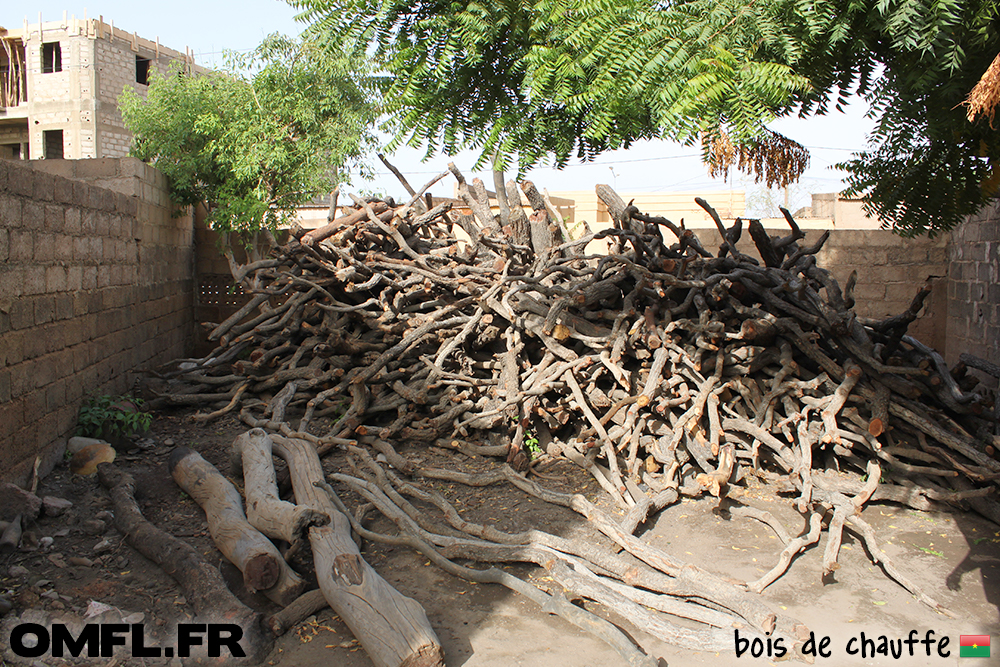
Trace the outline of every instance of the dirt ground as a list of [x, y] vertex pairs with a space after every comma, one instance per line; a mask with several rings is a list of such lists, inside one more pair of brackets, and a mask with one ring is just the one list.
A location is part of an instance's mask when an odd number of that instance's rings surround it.
[[[862, 515], [878, 532], [884, 550], [903, 572], [954, 613], [955, 620], [932, 611], [884, 575], [859, 543], [846, 534], [839, 569], [831, 580], [820, 579], [823, 541], [793, 562], [789, 572], [762, 593], [770, 606], [805, 623], [819, 638], [830, 636], [830, 657], [816, 662], [840, 665], [957, 665], [960, 634], [1000, 634], [1000, 528], [972, 514], [921, 513], [889, 504], [871, 504]], [[127, 620], [154, 628], [190, 618], [193, 613], [172, 579], [129, 547], [111, 526], [110, 502], [95, 478], [74, 476], [62, 465], [40, 483], [38, 494], [65, 498], [75, 505], [59, 517], [41, 517], [25, 536], [26, 549], [0, 556], [0, 594], [15, 604], [4, 624], [41, 614], [82, 616], [93, 601], [116, 607]], [[363, 555], [393, 586], [422, 604], [445, 649], [448, 667], [544, 666], [549, 667], [607, 667], [624, 663], [611, 648], [504, 588], [471, 584], [449, 576], [409, 549], [366, 545]], [[119, 456], [118, 463], [136, 478], [143, 512], [154, 525], [189, 542], [224, 574], [232, 589], [248, 604], [263, 611], [275, 609], [265, 598], [247, 593], [238, 570], [223, 560], [211, 542], [201, 509], [172, 482], [165, 463], [173, 446], [190, 446], [226, 472], [232, 438], [247, 429], [232, 417], [202, 427], [192, 423], [185, 412], [159, 414], [136, 450]], [[768, 527], [749, 519], [732, 518], [716, 499], [685, 500], [663, 511], [642, 530], [641, 537], [690, 562], [717, 573], [743, 580], [754, 580], [774, 565], [782, 545]], [[601, 539], [579, 516], [500, 485], [483, 489], [436, 483], [467, 518], [512, 532], [534, 527], [558, 534]], [[279, 639], [268, 661], [271, 665], [366, 667], [372, 664], [340, 619], [327, 608]], [[950, 638], [950, 658], [926, 657], [920, 644], [914, 657], [848, 655], [845, 648], [853, 636], [906, 638], [911, 630]], [[776, 664], [767, 658], [680, 650], [633, 629], [625, 619], [614, 618], [646, 651], [672, 667], [743, 664]], [[757, 485], [739, 501], [768, 510], [781, 519], [794, 537], [806, 524], [787, 499]], [[582, 492], [591, 500], [603, 501], [603, 490], [572, 464], [557, 464], [543, 484], [557, 490]], [[469, 458], [443, 450], [408, 451], [401, 444], [401, 452], [435, 466], [480, 471], [499, 464], [493, 460]], [[544, 587], [553, 585], [538, 568], [514, 567], [512, 571]], [[333, 455], [324, 462], [328, 472], [344, 465], [343, 456]], [[99, 664], [143, 664], [139, 658]], [[33, 664], [63, 664], [59, 659], [47, 658]], [[309, 564], [295, 561], [302, 571]]]

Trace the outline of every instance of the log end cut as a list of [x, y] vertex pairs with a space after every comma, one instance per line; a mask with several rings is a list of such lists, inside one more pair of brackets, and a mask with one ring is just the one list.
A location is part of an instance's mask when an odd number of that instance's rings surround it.
[[259, 553], [245, 562], [244, 581], [248, 588], [255, 591], [263, 591], [273, 588], [278, 582], [281, 574], [281, 570], [276, 560], [269, 553]]
[[428, 644], [423, 646], [404, 660], [399, 667], [443, 667], [444, 663], [444, 657], [442, 648], [438, 645], [434, 644]]

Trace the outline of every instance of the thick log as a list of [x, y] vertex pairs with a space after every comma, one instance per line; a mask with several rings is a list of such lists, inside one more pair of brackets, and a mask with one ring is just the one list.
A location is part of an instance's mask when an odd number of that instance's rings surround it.
[[247, 497], [246, 512], [250, 525], [270, 537], [294, 543], [306, 538], [310, 526], [329, 524], [330, 516], [306, 505], [289, 503], [280, 499], [275, 482], [276, 477], [272, 453], [273, 440], [263, 429], [255, 428], [237, 437], [233, 444], [232, 470], [235, 475], [243, 477]]
[[176, 483], [205, 511], [211, 536], [225, 557], [240, 569], [244, 576], [244, 582], [249, 590], [261, 592], [277, 604], [285, 607], [304, 592], [306, 584], [287, 564], [274, 544], [248, 523], [242, 507], [242, 500], [238, 491], [219, 471], [196, 452], [185, 447], [178, 447], [172, 452], [168, 462], [170, 472]]
[[263, 623], [263, 617], [240, 602], [227, 587], [219, 571], [204, 561], [195, 549], [184, 542], [156, 528], [145, 519], [135, 500], [135, 480], [108, 462], [99, 466], [98, 475], [101, 484], [108, 490], [113, 504], [115, 528], [124, 535], [129, 544], [141, 554], [158, 565], [179, 584], [187, 601], [195, 611], [198, 622], [235, 624], [243, 630], [239, 645], [245, 656], [230, 655], [223, 651], [221, 656], [194, 655], [184, 664], [199, 665], [258, 664], [269, 654], [273, 639]]
[[1000, 366], [987, 360], [975, 356], [968, 353], [962, 353], [959, 360], [964, 363], [969, 367], [982, 371], [996, 378], [1000, 378]]
[[[273, 450], [287, 462], [297, 504], [313, 515], [324, 515], [332, 520], [326, 525], [309, 525], [308, 534], [320, 588], [332, 608], [348, 626], [377, 667], [430, 667], [444, 664], [441, 646], [421, 606], [392, 588], [362, 557], [352, 537], [349, 519], [337, 510], [327, 495], [314, 484], [324, 481], [324, 474], [315, 448], [304, 440], [267, 435], [257, 429], [238, 438], [240, 448], [245, 452], [253, 445], [273, 441]], [[271, 507], [278, 493], [272, 471], [270, 481], [257, 471], [252, 478], [244, 478], [249, 505], [256, 502], [259, 494]], [[285, 508], [278, 508], [290, 521], [294, 515]], [[250, 472], [248, 459], [244, 454], [244, 473]], [[274, 527], [273, 519], [267, 525]]]
[[[304, 235], [301, 239], [301, 243], [308, 246], [316, 244], [332, 236], [343, 229], [367, 218], [367, 211], [362, 207], [336, 219], [330, 223], [324, 226], [311, 231]], [[373, 211], [377, 214], [381, 214], [387, 212], [389, 208], [385, 202], [375, 202], [372, 206]]]
[[532, 235], [529, 220], [520, 204], [520, 197], [521, 193], [515, 181], [511, 180], [506, 183], [505, 187], [506, 197], [510, 207], [508, 215], [513, 240], [515, 244], [526, 246], [531, 245]]
[[749, 233], [766, 267], [780, 267], [783, 259], [782, 253], [778, 250], [762, 225], [759, 220], [753, 219], [749, 221]]

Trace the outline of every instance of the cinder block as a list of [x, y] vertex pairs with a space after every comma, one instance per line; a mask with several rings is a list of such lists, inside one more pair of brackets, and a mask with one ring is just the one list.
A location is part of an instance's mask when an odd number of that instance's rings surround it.
[[97, 266], [83, 266], [82, 289], [87, 290], [93, 290], [97, 288]]
[[24, 407], [23, 400], [14, 400], [7, 402], [0, 402], [0, 439], [6, 439], [21, 430], [24, 426]]
[[854, 293], [856, 299], [859, 303], [866, 302], [877, 302], [885, 299], [886, 293], [886, 287], [884, 283], [860, 283], [856, 285]]
[[65, 213], [64, 232], [71, 235], [76, 235], [81, 233], [82, 226], [80, 209], [73, 207], [67, 207]]
[[8, 163], [8, 186], [9, 190], [12, 194], [19, 195], [26, 197], [33, 197], [35, 171], [29, 167], [20, 165], [13, 163]]
[[33, 196], [35, 200], [44, 201], [51, 201], [54, 199], [55, 185], [55, 177], [51, 174], [43, 172], [36, 172], [34, 180]]
[[38, 416], [46, 414], [45, 394], [44, 389], [37, 389], [30, 392], [24, 396], [23, 401], [25, 413], [25, 419], [27, 424], [36, 424], [40, 421]]
[[44, 206], [38, 202], [32, 201], [25, 201], [22, 210], [22, 226], [26, 229], [38, 231], [43, 229], [45, 220], [44, 213]]
[[23, 276], [24, 274], [24, 283], [23, 295], [35, 295], [45, 293], [45, 267], [32, 265], [24, 267]]
[[95, 233], [97, 228], [96, 217], [97, 213], [95, 211], [88, 209], [83, 209], [81, 212], [81, 232], [87, 235], [91, 235]]
[[0, 267], [0, 299], [8, 300], [12, 300], [16, 303], [23, 300], [19, 298], [23, 293], [25, 267], [12, 265], [9, 263]]
[[890, 301], [905, 302], [909, 303], [917, 292], [919, 288], [908, 282], [901, 282], [897, 283], [889, 283], [886, 287], [886, 299]]
[[[90, 367], [91, 361], [92, 349], [89, 343], [83, 343], [73, 348], [73, 367], [75, 372], [79, 374]], [[85, 394], [87, 390], [84, 384], [85, 378], [78, 375], [79, 380], [81, 383], [82, 390]]]
[[58, 266], [51, 266], [46, 268], [46, 290], [50, 293], [65, 292], [67, 289], [67, 271], [65, 267], [57, 265]]
[[57, 234], [54, 236], [53, 251], [53, 256], [56, 261], [62, 261], [64, 262], [73, 260], [73, 237], [66, 234]]
[[995, 283], [1000, 281], [1000, 275], [997, 274], [1000, 272], [1000, 266], [988, 261], [978, 265], [976, 278], [983, 283]]
[[114, 211], [116, 206], [116, 194], [109, 190], [103, 189], [99, 189], [99, 199], [98, 206], [99, 210], [110, 213]]
[[111, 235], [110, 224], [110, 215], [104, 211], [99, 211], [95, 217], [95, 232], [98, 236], [107, 237]]
[[49, 232], [44, 234], [38, 234], [35, 236], [34, 251], [33, 259], [37, 262], [47, 263], [53, 261], [54, 257], [54, 252], [55, 236]]
[[68, 292], [64, 292], [54, 297], [55, 305], [55, 318], [58, 322], [73, 318], [73, 295]]
[[11, 400], [11, 386], [10, 369], [0, 368], [0, 404], [5, 404]]
[[66, 397], [67, 403], [74, 404], [80, 402], [84, 394], [82, 385], [78, 374], [73, 374], [66, 378]]
[[89, 309], [92, 314], [97, 314], [102, 312], [107, 307], [104, 301], [104, 290], [96, 290], [90, 293], [90, 304]]
[[134, 197], [126, 195], [119, 195], [116, 199], [116, 205], [115, 210], [127, 217], [133, 218], [137, 215], [138, 207], [138, 203]]
[[960, 303], [968, 302], [970, 293], [968, 283], [961, 281], [955, 281], [955, 290], [954, 301]]
[[10, 234], [9, 249], [9, 261], [12, 263], [24, 263], [31, 262], [34, 257], [34, 242], [35, 232], [24, 230], [11, 230]]
[[55, 317], [55, 298], [47, 295], [33, 300], [34, 310], [34, 322], [36, 327], [53, 321]]
[[49, 204], [45, 206], [45, 228], [54, 231], [62, 232], [65, 228], [65, 209], [63, 205], [57, 204]]
[[119, 175], [118, 160], [110, 158], [98, 158], [96, 159], [84, 160], [77, 162], [78, 173], [78, 177], [90, 179], [115, 177]]
[[91, 209], [91, 193], [92, 187], [86, 183], [81, 181], [73, 181], [73, 203], [78, 207], [82, 209]]
[[97, 284], [98, 288], [105, 288], [111, 286], [111, 267], [108, 265], [99, 265], [97, 268]]
[[45, 395], [46, 405], [46, 409], [49, 414], [56, 412], [65, 406], [66, 400], [66, 385], [65, 380], [56, 380], [46, 388]]
[[22, 226], [22, 208], [21, 199], [6, 193], [0, 193], [0, 225], [10, 229], [16, 228]]
[[88, 237], [78, 236], [72, 238], [73, 248], [73, 254], [72, 258], [75, 262], [79, 263], [91, 261], [90, 250], [90, 242]]
[[[90, 303], [90, 291], [77, 290], [72, 294], [73, 302], [73, 313], [75, 318], [79, 318], [89, 313]], [[82, 279], [82, 267], [81, 269], [81, 281]]]
[[54, 200], [63, 204], [73, 204], [73, 185], [72, 181], [65, 178], [55, 178], [54, 187]]
[[20, 363], [25, 360], [24, 347], [25, 332], [22, 330], [13, 330], [6, 333], [3, 338], [3, 345], [0, 345], [0, 359], [3, 363], [0, 367], [5, 366], [13, 366]]

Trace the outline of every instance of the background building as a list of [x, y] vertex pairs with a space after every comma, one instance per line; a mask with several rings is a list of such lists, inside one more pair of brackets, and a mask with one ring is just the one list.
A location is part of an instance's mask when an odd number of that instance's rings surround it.
[[123, 123], [117, 100], [125, 86], [133, 87], [142, 94], [154, 69], [164, 74], [176, 61], [189, 70], [195, 69], [193, 57], [117, 28], [101, 19], [67, 17], [65, 12], [61, 21], [28, 23], [17, 29], [0, 28], [0, 157], [18, 159], [71, 159], [121, 157], [128, 153], [131, 137]]

